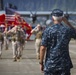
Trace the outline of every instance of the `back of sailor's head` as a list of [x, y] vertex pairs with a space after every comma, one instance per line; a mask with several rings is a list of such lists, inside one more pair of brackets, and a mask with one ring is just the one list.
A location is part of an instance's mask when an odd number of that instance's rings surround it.
[[54, 9], [51, 14], [52, 18], [55, 20], [57, 20], [62, 19], [63, 15], [63, 11], [59, 9]]

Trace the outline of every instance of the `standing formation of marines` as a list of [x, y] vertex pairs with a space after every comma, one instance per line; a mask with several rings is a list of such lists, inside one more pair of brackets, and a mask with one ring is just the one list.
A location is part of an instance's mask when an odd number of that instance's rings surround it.
[[[17, 26], [13, 26], [10, 30], [9, 28], [9, 31], [7, 26], [3, 32], [1, 30], [0, 33], [0, 59], [2, 55], [2, 49], [7, 50], [9, 49], [9, 44], [10, 40], [9, 37], [11, 37], [11, 41], [13, 53], [13, 58], [14, 60], [12, 61], [20, 61], [21, 57], [22, 58], [24, 46], [25, 45], [27, 36], [26, 35], [26, 30], [28, 28], [25, 28], [25, 30], [23, 29], [21, 25], [15, 25]], [[41, 43], [42, 35], [42, 28], [40, 24], [39, 24], [33, 29], [32, 29], [30, 33], [33, 34], [35, 34], [36, 38], [35, 36], [35, 47], [36, 51], [37, 59], [40, 59], [40, 50], [39, 52]]]

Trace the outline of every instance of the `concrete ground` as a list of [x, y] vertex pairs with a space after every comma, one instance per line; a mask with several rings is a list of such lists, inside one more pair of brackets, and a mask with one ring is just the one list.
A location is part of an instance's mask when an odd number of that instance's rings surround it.
[[[11, 43], [10, 42], [9, 49], [10, 50], [3, 50], [2, 53], [2, 59], [0, 59], [0, 75], [43, 75], [43, 74], [40, 70], [39, 65], [38, 61], [39, 62], [36, 58], [36, 55], [34, 45], [34, 41], [28, 41], [25, 46], [25, 48], [23, 52], [23, 58], [19, 61], [21, 62], [13, 62], [12, 53]], [[69, 48], [70, 46], [70, 53], [74, 67], [71, 71], [72, 74], [70, 75], [76, 75], [76, 42], [72, 40], [70, 43]]]

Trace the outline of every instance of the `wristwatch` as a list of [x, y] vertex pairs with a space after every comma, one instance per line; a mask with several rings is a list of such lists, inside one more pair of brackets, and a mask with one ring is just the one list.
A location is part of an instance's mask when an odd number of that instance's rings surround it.
[[43, 62], [39, 62], [39, 64], [43, 65]]

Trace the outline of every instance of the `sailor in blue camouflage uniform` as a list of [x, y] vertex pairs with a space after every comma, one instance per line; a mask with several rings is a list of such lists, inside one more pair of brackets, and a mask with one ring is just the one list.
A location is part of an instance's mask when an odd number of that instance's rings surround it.
[[[64, 16], [63, 18], [63, 11], [59, 9], [54, 9], [52, 12], [52, 17], [54, 25], [51, 26], [45, 29], [45, 31], [43, 33], [41, 45], [40, 50], [40, 63], [39, 61], [40, 65], [40, 68], [43, 72], [44, 70], [44, 75], [71, 75], [70, 70], [73, 66], [71, 60], [69, 53], [69, 43], [71, 39], [72, 38], [76, 39], [76, 30], [68, 21]], [[62, 21], [66, 23], [68, 25], [64, 25], [61, 23]], [[45, 63], [43, 63], [45, 54], [46, 51]]]

